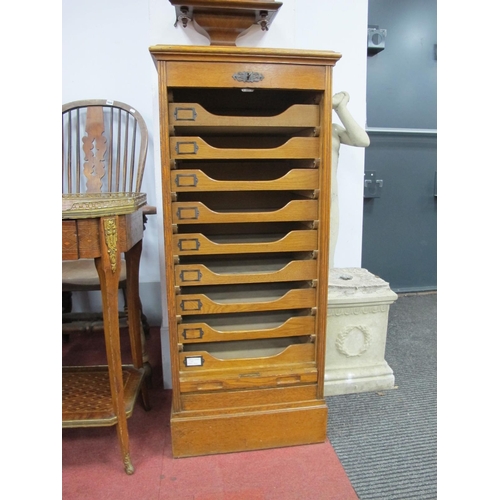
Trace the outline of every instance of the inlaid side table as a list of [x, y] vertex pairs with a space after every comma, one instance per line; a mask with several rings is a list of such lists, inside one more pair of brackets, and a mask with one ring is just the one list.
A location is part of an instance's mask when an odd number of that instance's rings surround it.
[[[104, 331], [108, 366], [63, 367], [62, 428], [110, 426], [116, 425], [125, 472], [131, 475], [134, 471], [130, 456], [127, 419], [132, 413], [138, 393], [142, 391], [142, 396], [145, 409], [149, 409], [147, 390], [144, 381], [143, 353], [140, 328], [139, 265], [142, 248], [143, 226], [142, 208], [135, 209], [133, 204], [131, 213], [107, 214], [105, 210], [101, 214], [82, 218], [71, 218], [71, 211], [64, 211], [64, 200], [63, 196], [62, 242], [62, 260], [73, 260], [83, 258], [93, 258], [99, 275], [102, 296]], [[118, 300], [118, 286], [122, 252], [126, 261], [128, 319], [133, 365], [122, 365], [120, 342]]]

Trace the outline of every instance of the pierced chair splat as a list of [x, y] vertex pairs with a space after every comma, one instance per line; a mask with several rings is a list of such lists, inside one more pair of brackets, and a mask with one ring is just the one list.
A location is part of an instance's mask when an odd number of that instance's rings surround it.
[[[63, 217], [82, 218], [119, 211], [121, 213], [142, 207], [144, 224], [148, 215], [156, 213], [156, 208], [146, 205], [146, 195], [140, 192], [144, 173], [148, 142], [148, 131], [144, 120], [138, 111], [125, 103], [103, 100], [84, 100], [69, 103], [63, 106], [63, 140], [62, 175]], [[99, 279], [93, 259], [80, 259], [73, 262], [63, 260], [62, 269], [63, 317], [63, 334], [67, 338], [70, 333], [85, 331], [102, 330], [102, 314], [98, 312], [73, 312], [72, 292], [100, 291]], [[121, 325], [126, 326], [127, 317], [126, 282], [126, 266], [122, 257], [119, 287], [122, 291], [124, 307], [120, 314]], [[141, 307], [141, 319], [143, 334], [147, 337], [149, 333], [149, 325]]]

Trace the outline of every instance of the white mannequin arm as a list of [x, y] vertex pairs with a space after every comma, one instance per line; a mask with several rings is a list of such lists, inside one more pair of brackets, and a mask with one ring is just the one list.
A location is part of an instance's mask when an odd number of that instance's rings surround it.
[[333, 123], [333, 132], [337, 134], [341, 143], [352, 146], [361, 147], [366, 147], [370, 145], [370, 140], [365, 130], [357, 124], [348, 110], [347, 105], [350, 97], [347, 92], [339, 92], [332, 97], [332, 107], [340, 119], [345, 128], [337, 124]]

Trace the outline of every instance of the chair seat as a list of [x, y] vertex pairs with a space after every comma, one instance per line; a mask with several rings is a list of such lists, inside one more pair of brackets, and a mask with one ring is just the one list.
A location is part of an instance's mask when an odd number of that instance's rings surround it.
[[[89, 287], [95, 287], [99, 290], [99, 279], [95, 264], [93, 259], [81, 259], [73, 261], [62, 261], [62, 285], [71, 288], [80, 286]], [[126, 264], [124, 259], [122, 259], [120, 269], [120, 282], [126, 281]]]

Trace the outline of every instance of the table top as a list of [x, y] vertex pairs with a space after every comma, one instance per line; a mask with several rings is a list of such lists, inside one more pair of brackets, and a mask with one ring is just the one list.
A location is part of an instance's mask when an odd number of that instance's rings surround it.
[[116, 193], [95, 193], [62, 194], [62, 219], [90, 218], [114, 215], [121, 215], [131, 213], [146, 205], [147, 201], [147, 197], [145, 193], [127, 193], [120, 192]]

